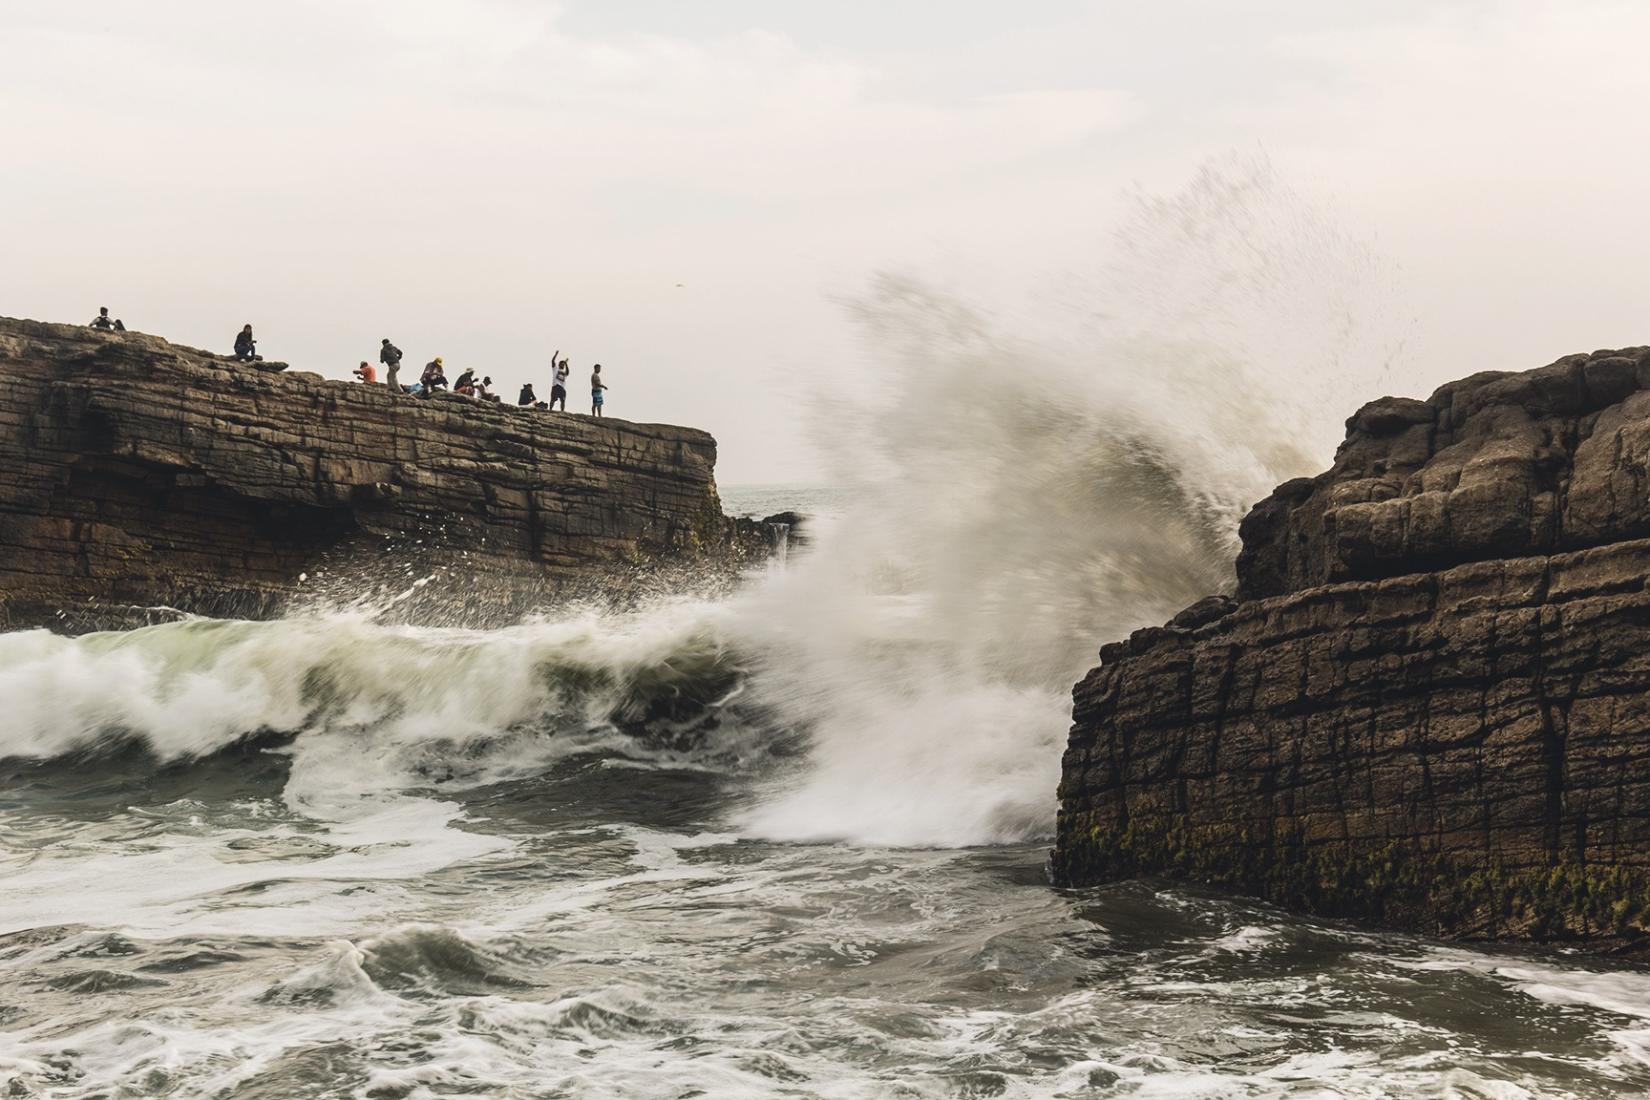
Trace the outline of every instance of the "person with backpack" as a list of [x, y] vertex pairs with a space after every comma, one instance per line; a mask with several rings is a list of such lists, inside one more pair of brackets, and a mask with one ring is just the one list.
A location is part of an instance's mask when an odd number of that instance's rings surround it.
[[380, 361], [386, 368], [386, 383], [393, 393], [403, 392], [398, 379], [398, 373], [403, 353], [387, 338], [383, 338], [381, 344]]
[[108, 307], [100, 307], [99, 315], [90, 323], [90, 327], [104, 331], [109, 331], [114, 330], [115, 323], [109, 316], [109, 312]]

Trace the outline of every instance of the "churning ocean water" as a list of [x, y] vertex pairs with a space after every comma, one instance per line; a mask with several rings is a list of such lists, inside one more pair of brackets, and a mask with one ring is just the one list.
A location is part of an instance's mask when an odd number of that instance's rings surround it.
[[722, 598], [663, 594], [645, 607], [561, 606], [505, 630], [399, 626], [376, 612], [395, 592], [263, 623], [197, 620], [71, 639], [36, 631], [0, 635], [0, 1095], [57, 1098], [1044, 1097], [1609, 1097], [1650, 1093], [1650, 976], [1594, 960], [1523, 950], [1468, 949], [1301, 919], [1252, 903], [1151, 883], [1056, 891], [1044, 873], [1071, 688], [1104, 643], [1229, 584], [1237, 518], [1276, 483], [1324, 464], [1352, 396], [1391, 386], [1394, 361], [1370, 262], [1261, 173], [1203, 178], [1183, 195], [1147, 206], [1117, 241], [1122, 267], [1077, 297], [1109, 305], [991, 317], [907, 280], [885, 279], [856, 309], [885, 358], [879, 407], [831, 410], [825, 455], [834, 487], [726, 488], [730, 512], [810, 512], [805, 542]]

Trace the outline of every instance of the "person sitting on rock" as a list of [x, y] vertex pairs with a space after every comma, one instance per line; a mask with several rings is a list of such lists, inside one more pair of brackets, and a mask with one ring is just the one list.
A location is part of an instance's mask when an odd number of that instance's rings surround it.
[[601, 364], [594, 364], [591, 382], [592, 394], [592, 416], [599, 417], [603, 416], [604, 396], [607, 386], [601, 377]]
[[387, 338], [383, 338], [381, 344], [380, 361], [386, 368], [386, 383], [392, 392], [402, 392], [398, 377], [399, 368], [403, 353]]
[[251, 324], [246, 324], [235, 339], [234, 352], [234, 357], [237, 361], [246, 362], [252, 362], [260, 359], [255, 350], [256, 345]]
[[375, 368], [368, 361], [362, 361], [353, 373], [362, 383], [373, 384], [377, 381]]
[[493, 393], [491, 389], [492, 383], [490, 376], [485, 376], [476, 385], [476, 395], [478, 399], [496, 402], [500, 400], [499, 396]]
[[465, 369], [458, 377], [453, 386], [453, 392], [462, 395], [471, 397], [475, 396], [474, 369]]
[[518, 406], [527, 407], [535, 404], [537, 401], [536, 395], [531, 384], [522, 385], [518, 398]]
[[100, 307], [99, 315], [89, 325], [95, 329], [106, 331], [114, 330], [115, 323], [109, 316], [109, 312], [107, 307]]
[[448, 384], [443, 367], [443, 361], [441, 357], [437, 357], [425, 366], [420, 382], [422, 386], [421, 396], [430, 397], [436, 390], [445, 388]]

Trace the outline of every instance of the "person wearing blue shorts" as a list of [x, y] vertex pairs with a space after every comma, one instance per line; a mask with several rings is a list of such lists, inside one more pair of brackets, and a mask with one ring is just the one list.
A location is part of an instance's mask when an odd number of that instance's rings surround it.
[[604, 392], [607, 387], [601, 376], [601, 364], [594, 364], [591, 382], [592, 396], [592, 415], [598, 417], [603, 416]]

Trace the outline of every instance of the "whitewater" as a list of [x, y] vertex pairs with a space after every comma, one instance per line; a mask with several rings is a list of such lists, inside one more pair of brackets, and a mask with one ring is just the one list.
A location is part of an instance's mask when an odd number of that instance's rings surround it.
[[832, 486], [723, 493], [731, 510], [810, 514], [791, 552], [725, 592], [662, 591], [640, 606], [563, 605], [503, 630], [399, 623], [400, 593], [333, 580], [310, 605], [277, 622], [186, 621], [69, 639], [38, 630], [0, 635], [0, 1081], [9, 1096], [66, 1098], [803, 1097], [1607, 1097], [1650, 1091], [1650, 976], [1552, 954], [1450, 947], [1297, 918], [1260, 905], [1147, 882], [1058, 892], [1044, 874], [1072, 686], [1101, 645], [1230, 585], [1237, 520], [1276, 483], [1326, 464], [1346, 413], [1368, 395], [1418, 390], [1388, 268], [1253, 160], [1213, 165], [1177, 195], [1139, 198], [1098, 272], [987, 310], [913, 278], [885, 276], [852, 305], [884, 383], [866, 406], [822, 408], [816, 420]]

